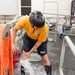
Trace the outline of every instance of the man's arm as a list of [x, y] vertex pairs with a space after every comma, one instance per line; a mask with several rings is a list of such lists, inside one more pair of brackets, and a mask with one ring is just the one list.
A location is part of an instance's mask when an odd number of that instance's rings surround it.
[[30, 54], [38, 48], [42, 43], [42, 42], [37, 41], [30, 51]]
[[17, 32], [17, 29], [14, 27], [12, 30], [12, 45], [13, 53], [17, 51], [15, 50], [19, 50], [18, 49], [15, 45], [15, 40]]
[[34, 51], [43, 43], [41, 42], [37, 41], [30, 51], [28, 52], [23, 51], [23, 54], [22, 59], [27, 59], [33, 51]]
[[15, 44], [15, 40], [17, 32], [17, 29], [14, 27], [12, 30], [12, 43]]

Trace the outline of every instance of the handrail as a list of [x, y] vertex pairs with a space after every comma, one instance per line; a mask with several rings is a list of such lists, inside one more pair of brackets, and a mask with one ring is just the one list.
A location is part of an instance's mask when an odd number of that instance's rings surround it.
[[9, 24], [11, 28], [12, 24], [13, 24], [20, 20], [23, 16], [22, 16], [18, 17], [18, 18], [7, 23], [5, 24]]
[[74, 15], [69, 15], [61, 14], [49, 13], [42, 13], [44, 14], [53, 15], [57, 16], [56, 15], [60, 16], [64, 16], [75, 17]]
[[8, 25], [9, 23], [9, 25], [14, 23], [18, 21], [20, 18], [19, 19], [13, 20], [12, 21], [7, 23]]
[[[6, 25], [10, 25], [10, 28], [13, 29], [11, 27], [14, 27], [15, 24], [13, 24], [17, 22], [24, 16], [22, 16], [18, 17], [18, 18], [7, 23]], [[21, 34], [20, 37], [18, 37], [15, 41], [16, 43], [22, 38], [24, 33], [22, 35], [19, 31], [19, 34]], [[13, 30], [11, 30], [11, 31], [12, 31]]]
[[75, 57], [75, 46], [71, 40], [68, 36], [65, 36], [63, 40], [61, 52], [60, 62], [59, 67], [59, 71], [60, 75], [64, 75], [63, 70], [64, 57], [65, 55], [66, 43], [67, 43], [70, 48], [70, 49]]

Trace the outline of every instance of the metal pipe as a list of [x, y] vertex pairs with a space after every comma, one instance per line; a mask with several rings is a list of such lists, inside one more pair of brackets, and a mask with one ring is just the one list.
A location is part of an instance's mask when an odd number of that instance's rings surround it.
[[10, 27], [14, 26], [14, 22], [15, 23], [20, 20], [23, 16], [20, 17], [7, 23], [6, 24], [10, 25]]
[[63, 72], [62, 68], [61, 70], [60, 68], [60, 75], [64, 75]]
[[[44, 1], [44, 5], [43, 10], [45, 7], [45, 3], [56, 3], [57, 5], [57, 13], [56, 17], [57, 15], [56, 20], [56, 26], [54, 36], [54, 41], [55, 43], [57, 39], [57, 35], [58, 25], [58, 2], [56, 1]], [[42, 11], [44, 12], [44, 10]], [[43, 14], [44, 14], [45, 13], [43, 13]]]
[[65, 36], [64, 38], [68, 44], [74, 56], [75, 56], [75, 46], [71, 40], [68, 36]]
[[61, 55], [60, 60], [59, 69], [60, 75], [64, 75], [63, 70], [63, 66], [65, 53], [66, 43], [67, 43], [71, 50], [74, 56], [75, 56], [75, 46], [71, 40], [68, 36], [65, 36], [63, 40], [61, 51]]
[[53, 15], [64, 16], [75, 17], [74, 15], [69, 15], [59, 14], [47, 13], [42, 13], [44, 14]]
[[19, 19], [20, 21], [20, 18], [16, 20], [13, 20], [13, 21], [6, 23], [10, 25], [11, 24], [16, 23]]

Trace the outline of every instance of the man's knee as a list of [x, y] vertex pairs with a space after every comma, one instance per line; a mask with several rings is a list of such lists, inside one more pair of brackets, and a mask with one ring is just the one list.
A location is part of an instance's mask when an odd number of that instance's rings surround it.
[[39, 51], [38, 54], [42, 57], [44, 57], [47, 53], [47, 51]]
[[46, 62], [47, 61], [49, 61], [47, 52], [45, 55], [41, 56], [42, 60]]

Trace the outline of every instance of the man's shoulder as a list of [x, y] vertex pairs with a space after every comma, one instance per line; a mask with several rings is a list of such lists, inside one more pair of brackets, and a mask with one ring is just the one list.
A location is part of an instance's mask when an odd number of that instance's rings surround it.
[[48, 30], [48, 25], [45, 23], [44, 27], [42, 28], [46, 30], [47, 28]]
[[42, 32], [48, 32], [48, 25], [46, 24], [39, 30]]
[[23, 19], [29, 19], [29, 17], [30, 16], [26, 15], [21, 18]]
[[26, 15], [24, 16], [19, 20], [22, 22], [28, 22], [29, 21], [29, 17], [30, 16]]

